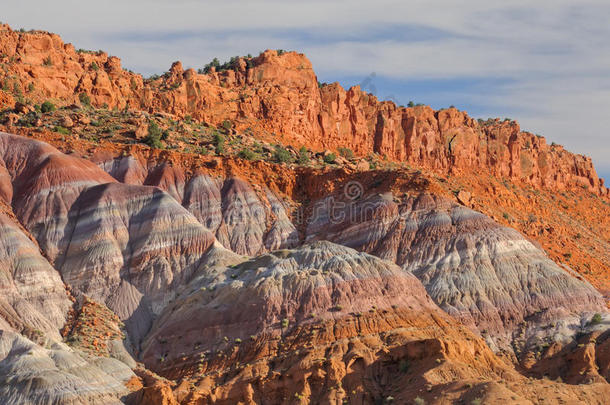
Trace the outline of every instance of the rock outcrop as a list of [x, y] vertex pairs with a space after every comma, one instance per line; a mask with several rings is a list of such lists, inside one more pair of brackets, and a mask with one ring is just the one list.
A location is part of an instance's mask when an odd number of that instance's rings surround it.
[[[102, 52], [78, 51], [49, 32], [16, 32], [0, 24], [0, 103], [5, 127], [54, 144], [0, 132], [0, 397], [7, 403], [83, 404], [100, 403], [232, 404], [237, 403], [542, 403], [551, 398], [556, 402], [604, 404], [610, 394], [608, 314], [602, 295], [567, 266], [554, 263], [532, 240], [497, 222], [508, 223], [511, 215], [475, 211], [493, 205], [478, 195], [483, 188], [497, 199], [511, 188], [568, 190], [562, 197], [578, 196], [601, 213], [605, 213], [608, 193], [589, 160], [523, 131], [513, 121], [476, 121], [454, 108], [436, 111], [424, 106], [402, 108], [354, 88], [346, 91], [336, 84], [320, 85], [309, 61], [302, 54], [265, 51], [255, 58], [235, 58], [230, 69], [199, 74], [176, 63], [162, 77], [147, 79], [122, 69], [119, 60]], [[209, 154], [214, 148], [196, 138], [222, 133], [235, 143], [247, 136], [255, 140], [236, 147], [257, 145], [260, 156], [273, 157], [275, 141], [290, 146], [282, 151], [296, 159], [301, 144], [315, 150], [316, 165], [288, 165]], [[158, 116], [163, 118], [162, 136], [171, 138], [171, 151], [134, 144], [143, 141]], [[589, 226], [582, 234], [595, 245], [582, 245], [601, 261], [609, 244]], [[74, 103], [104, 107], [95, 110], [70, 106], [54, 113], [37, 113], [31, 104], [49, 99], [64, 106]], [[499, 192], [491, 180], [480, 187], [464, 187], [480, 169], [507, 182]], [[334, 150], [348, 147], [361, 156], [376, 154], [388, 159], [339, 157], [333, 170], [324, 161]], [[420, 170], [397, 168], [395, 161], [417, 166]], [[532, 379], [551, 376], [570, 383]], [[540, 210], [566, 203], [559, 199]], [[129, 128], [117, 124], [120, 115]]]
[[219, 126], [228, 121], [235, 130], [249, 130], [253, 135], [285, 144], [302, 145], [318, 150], [348, 147], [360, 156], [375, 153], [396, 161], [404, 162], [444, 173], [476, 173], [482, 169], [494, 176], [554, 190], [583, 187], [598, 195], [608, 196], [608, 190], [596, 173], [590, 158], [566, 152], [561, 146], [548, 145], [544, 138], [522, 131], [515, 121], [497, 121], [478, 122], [455, 108], [437, 111], [425, 106], [406, 108], [380, 101], [356, 87], [346, 90], [337, 84], [319, 86], [311, 64], [304, 55], [293, 52], [283, 53], [268, 50], [253, 58], [239, 58], [230, 70], [200, 74], [191, 69], [184, 71], [180, 62], [174, 63], [169, 71], [158, 79], [144, 80], [141, 76], [122, 70], [119, 59], [100, 52], [76, 51], [72, 45], [63, 43], [58, 35], [42, 32], [20, 33], [3, 26], [0, 30], [0, 51], [8, 68], [0, 77], [7, 88], [33, 100], [60, 99], [65, 103], [78, 102], [84, 93], [94, 105], [168, 113], [181, 117], [187, 116]]

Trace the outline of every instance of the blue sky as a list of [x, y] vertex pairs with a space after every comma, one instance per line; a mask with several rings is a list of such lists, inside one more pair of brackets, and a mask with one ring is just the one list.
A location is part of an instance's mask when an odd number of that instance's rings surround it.
[[311, 60], [321, 82], [339, 82], [346, 87], [364, 82], [380, 99], [392, 99], [403, 105], [412, 100], [438, 108], [452, 105], [468, 111], [472, 117], [509, 117], [519, 120], [523, 129], [544, 135], [548, 141], [562, 144], [571, 151], [592, 156], [599, 174], [610, 181], [610, 4], [607, 0], [471, 1], [437, 0], [381, 1], [249, 1], [143, 0], [92, 2], [70, 0], [30, 1], [27, 7], [15, 0], [3, 0], [2, 19], [14, 28], [37, 28], [56, 32], [78, 48], [103, 49], [121, 58], [125, 67], [146, 75], [163, 72], [177, 59], [190, 67], [201, 67], [214, 57], [224, 60], [234, 55], [256, 54], [265, 49], [284, 49], [304, 52]]

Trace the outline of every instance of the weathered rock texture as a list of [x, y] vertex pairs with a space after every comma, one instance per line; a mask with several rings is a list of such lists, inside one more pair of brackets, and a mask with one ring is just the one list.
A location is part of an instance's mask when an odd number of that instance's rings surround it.
[[476, 328], [497, 340], [500, 347], [506, 348], [512, 343], [517, 329], [529, 320], [530, 326], [541, 326], [561, 320], [573, 325], [574, 333], [580, 324], [582, 312], [605, 311], [605, 303], [601, 295], [589, 284], [579, 280], [553, 262], [537, 247], [513, 229], [501, 226], [484, 215], [439, 196], [423, 193], [399, 198], [391, 193], [358, 195], [352, 200], [347, 187], [344, 193], [334, 194], [315, 203], [307, 228], [307, 240], [328, 240], [373, 254], [396, 263], [416, 275], [439, 306], [465, 324]]
[[455, 108], [437, 111], [425, 106], [409, 108], [399, 107], [390, 102], [383, 102], [355, 87], [345, 90], [337, 84], [319, 86], [311, 64], [304, 55], [293, 52], [279, 54], [275, 51], [267, 51], [252, 59], [239, 59], [232, 70], [199, 74], [192, 69], [184, 71], [180, 62], [174, 63], [169, 71], [159, 79], [145, 81], [141, 76], [122, 70], [119, 59], [103, 53], [77, 52], [72, 45], [63, 43], [58, 35], [41, 32], [23, 33], [12, 31], [5, 24], [0, 31], [0, 49], [6, 68], [0, 79], [8, 84], [5, 88], [14, 89], [34, 100], [52, 98], [67, 102], [78, 102], [80, 93], [88, 94], [94, 105], [164, 112], [182, 117], [188, 116], [217, 125], [229, 119], [237, 130], [249, 129], [256, 136], [298, 146], [303, 145], [319, 150], [350, 147], [359, 155], [377, 153], [393, 160], [406, 162], [445, 173], [471, 173], [483, 170], [497, 177], [508, 178], [538, 187], [552, 188], [558, 190], [575, 187], [583, 187], [599, 195], [608, 196], [608, 190], [596, 173], [590, 158], [566, 152], [561, 146], [548, 145], [544, 138], [520, 130], [518, 123], [497, 121], [481, 124]]
[[164, 190], [193, 214], [201, 224], [214, 233], [219, 242], [225, 247], [239, 254], [254, 255], [275, 249], [293, 247], [298, 243], [298, 233], [290, 218], [290, 205], [281, 197], [264, 186], [250, 184], [238, 177], [226, 177], [212, 176], [202, 172], [186, 173], [181, 167], [174, 167], [166, 163], [142, 162], [131, 157], [121, 157], [99, 163], [101, 167], [118, 180], [131, 184], [142, 184], [156, 186]]
[[76, 291], [105, 303], [125, 320], [139, 326], [133, 329], [136, 339], [145, 333], [154, 314], [171, 299], [173, 288], [186, 282], [202, 264], [202, 257], [214, 244], [214, 236], [170, 196], [156, 188], [120, 184], [95, 165], [85, 160], [66, 156], [44, 143], [0, 133], [0, 164], [10, 175], [11, 182], [3, 187], [17, 217], [38, 241], [42, 249], [68, 285]]
[[58, 330], [63, 326], [68, 311], [72, 304], [60, 276], [41, 254], [36, 243], [28, 238], [24, 230], [11, 215], [10, 210], [0, 201], [0, 325], [5, 329], [14, 330], [32, 339], [44, 342], [46, 334], [57, 339], [59, 338]]
[[[143, 359], [148, 367], [170, 378], [183, 378], [183, 382], [165, 395], [182, 403], [309, 403], [381, 403], [394, 400], [398, 403], [411, 403], [418, 395], [434, 403], [439, 391], [447, 401], [486, 395], [491, 402], [512, 397], [515, 403], [524, 403], [535, 394], [523, 387], [523, 379], [492, 354], [484, 343], [441, 311], [430, 299], [417, 279], [410, 273], [387, 261], [327, 242], [317, 242], [294, 250], [279, 250], [230, 267], [219, 266], [194, 281], [157, 321], [144, 345]], [[470, 382], [501, 377], [508, 386], [474, 388]], [[554, 389], [560, 399], [575, 395], [556, 387], [540, 387], [542, 391]], [[442, 388], [438, 386], [449, 375], [458, 380]], [[593, 403], [601, 401], [597, 395], [586, 394]], [[605, 393], [607, 386], [601, 381], [597, 386]]]
[[123, 384], [135, 374], [124, 364], [114, 359], [102, 358], [87, 360], [62, 344], [55, 344], [50, 348], [44, 348], [11, 331], [0, 330], [0, 396], [2, 403], [8, 405], [31, 404], [80, 404], [85, 405], [102, 404], [123, 404], [119, 399], [130, 392]]
[[[488, 328], [489, 344], [505, 343], [522, 319], [533, 321], [526, 337], [539, 337], [540, 325], [554, 321], [565, 330], [593, 310], [603, 311], [601, 299], [590, 286], [568, 276], [516, 232], [503, 228], [482, 215], [434, 194], [428, 180], [415, 173], [405, 178], [399, 173], [370, 172], [360, 177], [372, 193], [349, 192], [349, 175], [302, 171], [299, 178], [274, 174], [278, 182], [302, 199], [304, 224], [290, 213], [298, 203], [279, 191], [272, 179], [273, 165], [259, 163], [263, 174], [269, 169], [269, 188], [237, 176], [241, 167], [226, 160], [195, 170], [165, 161], [145, 161], [132, 157], [92, 159], [100, 164], [63, 154], [47, 144], [14, 135], [0, 134], [1, 186], [6, 222], [15, 228], [0, 241], [10, 256], [19, 259], [9, 248], [16, 243], [25, 248], [20, 251], [40, 274], [60, 274], [75, 297], [92, 297], [116, 312], [125, 322], [125, 333], [135, 344], [135, 353], [151, 368], [177, 383], [140, 376], [130, 400], [175, 403], [259, 403], [266, 397], [277, 403], [290, 403], [296, 398], [321, 402], [337, 401], [374, 402], [393, 397], [405, 403], [420, 395], [432, 403], [454, 378], [478, 383], [502, 378], [514, 384], [508, 388], [470, 386], [453, 382], [451, 400], [472, 396], [530, 398], [535, 394], [509, 364], [494, 355], [485, 342], [437, 307], [415, 275], [423, 280], [433, 298], [449, 312], [480, 329]], [[110, 315], [66, 329], [88, 334], [78, 344], [92, 343], [80, 367], [93, 375], [88, 395], [69, 391], [85, 403], [103, 398], [109, 403], [128, 393], [123, 384], [131, 376], [117, 361], [86, 356], [111, 355], [133, 365], [124, 349], [113, 354], [110, 346], [122, 337]], [[39, 397], [55, 403], [70, 403], [70, 397], [56, 397], [57, 386], [75, 384], [72, 373], [58, 367], [60, 375], [40, 393], [22, 389], [11, 379], [7, 393], [17, 401]], [[54, 335], [66, 313], [55, 309], [37, 320], [36, 313], [17, 314], [1, 329], [26, 331], [25, 325], [43, 325]], [[609, 387], [600, 373], [593, 390], [554, 384], [537, 389], [558, 391], [565, 400], [581, 397], [600, 404]], [[324, 237], [376, 254], [388, 261], [324, 241], [293, 250], [274, 249]], [[11, 290], [14, 298], [6, 308], [18, 308], [20, 295], [36, 309], [37, 295]], [[21, 365], [28, 355], [7, 356], [6, 369], [29, 373]], [[348, 215], [336, 220], [341, 210], [327, 211], [330, 196]], [[70, 302], [65, 294], [55, 305], [67, 311]], [[90, 306], [85, 304], [71, 324], [77, 325]], [[29, 267], [11, 265], [6, 274], [15, 274]], [[63, 349], [76, 365], [81, 355]], [[264, 254], [248, 260], [225, 248], [249, 255]], [[115, 377], [98, 374], [97, 363]], [[559, 289], [568, 289], [573, 302], [568, 302]], [[89, 334], [84, 325], [92, 325], [97, 331]], [[36, 254], [36, 242], [45, 254]]]
[[[80, 139], [58, 140], [60, 146], [85, 145], [86, 153], [64, 154], [46, 143], [0, 132], [0, 394], [10, 403], [116, 403], [121, 399], [138, 403], [196, 404], [271, 403], [411, 403], [418, 396], [431, 403], [474, 402], [540, 403], [548, 400], [602, 404], [609, 397], [607, 313], [602, 297], [587, 283], [553, 263], [536, 245], [518, 233], [469, 208], [483, 201], [466, 189], [453, 190], [462, 206], [450, 201], [441, 187], [419, 172], [292, 168], [228, 158], [179, 155], [177, 151], [142, 151], [138, 146], [104, 147]], [[576, 190], [605, 204], [608, 191], [596, 175], [590, 159], [567, 152], [519, 129], [515, 122], [477, 122], [455, 109], [401, 108], [353, 88], [346, 91], [336, 84], [319, 86], [311, 65], [302, 54], [267, 51], [255, 58], [237, 60], [232, 70], [200, 75], [175, 63], [164, 77], [148, 80], [120, 68], [120, 61], [101, 52], [76, 51], [54, 34], [14, 32], [4, 25], [0, 27], [0, 107], [15, 109], [5, 119], [9, 129], [32, 109], [25, 99], [38, 102], [51, 98], [58, 104], [90, 103], [200, 120], [257, 138], [320, 150], [348, 147], [360, 155], [375, 153], [440, 174], [469, 175], [481, 170], [524, 187]], [[537, 378], [550, 374], [584, 386], [545, 381], [528, 382], [507, 359], [520, 361], [521, 370]], [[71, 127], [90, 119], [67, 108], [52, 125]], [[136, 366], [122, 339], [133, 342], [133, 354], [171, 382], [140, 368], [136, 377], [127, 368]], [[146, 114], [137, 120], [136, 140], [146, 135]], [[58, 343], [60, 329], [73, 348]], [[31, 133], [46, 136], [40, 122]]]

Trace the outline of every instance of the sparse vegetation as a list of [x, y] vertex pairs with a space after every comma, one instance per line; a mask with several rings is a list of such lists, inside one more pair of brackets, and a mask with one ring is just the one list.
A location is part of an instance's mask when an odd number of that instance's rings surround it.
[[54, 131], [63, 135], [69, 135], [70, 133], [69, 129], [66, 128], [61, 126], [55, 126]]
[[276, 162], [281, 163], [291, 163], [293, 162], [293, 158], [290, 152], [286, 149], [279, 145], [276, 145], [273, 156], [273, 158]]
[[414, 405], [425, 405], [426, 403], [426, 402], [423, 398], [419, 397], [416, 397], [413, 402]]
[[154, 148], [162, 148], [161, 138], [162, 136], [162, 132], [158, 125], [155, 121], [150, 121], [148, 125], [148, 133], [146, 138], [145, 143]]
[[325, 155], [323, 159], [325, 163], [330, 164], [334, 164], [336, 160], [336, 156], [334, 153], [330, 153], [326, 155]]
[[[198, 69], [198, 74], [206, 74], [211, 72], [212, 68], [214, 68], [216, 72], [220, 72], [228, 70], [237, 70], [238, 66], [238, 61], [243, 58], [239, 56], [232, 56], [230, 60], [221, 64], [218, 58], [214, 58], [211, 62], [205, 65], [203, 69]], [[252, 54], [245, 57], [247, 67], [252, 67]]]
[[52, 60], [50, 56], [48, 56], [48, 57], [44, 59], [43, 64], [45, 66], [52, 66], [53, 64]]
[[55, 111], [56, 108], [54, 104], [51, 102], [47, 100], [48, 101], [43, 102], [40, 108], [42, 113], [47, 113]]
[[249, 149], [245, 148], [238, 153], [238, 155], [239, 157], [246, 160], [254, 160], [257, 158], [257, 154], [253, 151]]
[[602, 315], [599, 313], [595, 313], [588, 324], [593, 325], [591, 326], [597, 325], [601, 323], [603, 319], [602, 320]]
[[220, 155], [224, 153], [225, 147], [225, 139], [223, 135], [218, 132], [214, 133], [213, 143], [215, 147], [215, 150], [216, 154]]
[[310, 162], [309, 153], [306, 147], [302, 146], [299, 150], [299, 152], [297, 162], [300, 165], [308, 165]]
[[86, 107], [90, 107], [91, 105], [91, 101], [90, 96], [86, 93], [84, 92], [79, 94], [79, 100], [82, 105]]
[[232, 126], [232, 122], [229, 120], [225, 120], [222, 122], [222, 126], [225, 131], [229, 131], [230, 130]]
[[96, 62], [93, 62], [90, 64], [90, 68], [94, 71], [98, 71], [99, 69], [99, 67]]
[[354, 158], [354, 154], [352, 150], [349, 148], [344, 147], [340, 147], [338, 150], [339, 154], [343, 157], [347, 159], [352, 159]]

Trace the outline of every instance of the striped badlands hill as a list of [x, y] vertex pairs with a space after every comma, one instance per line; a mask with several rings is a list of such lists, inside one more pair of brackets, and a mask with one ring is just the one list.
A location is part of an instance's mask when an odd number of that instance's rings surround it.
[[170, 196], [156, 188], [120, 184], [95, 165], [85, 160], [67, 156], [44, 143], [6, 134], [0, 134], [0, 166], [5, 173], [1, 187], [5, 201], [11, 204], [17, 218], [36, 239], [49, 261], [61, 275], [65, 283], [75, 292], [105, 303], [131, 325], [130, 331], [136, 341], [145, 334], [153, 317], [172, 297], [174, 290], [189, 280], [203, 264], [202, 259], [214, 244], [214, 236]]
[[[558, 339], [565, 339], [564, 335], [573, 336], [580, 327], [583, 315], [606, 310], [603, 298], [592, 286], [560, 267], [547, 257], [544, 252], [512, 228], [503, 227], [486, 216], [442, 197], [427, 193], [420, 193], [401, 197], [389, 193], [368, 193], [352, 198], [347, 194], [332, 195], [316, 202], [315, 216], [310, 219], [307, 231], [307, 240], [328, 240], [370, 253], [398, 264], [418, 278], [436, 303], [448, 313], [487, 336], [490, 344], [494, 349], [520, 350], [525, 343], [539, 344], [541, 331]], [[339, 222], [335, 218], [347, 218]]]
[[[419, 396], [432, 403], [441, 397], [450, 402], [487, 398], [490, 402], [514, 398], [513, 404], [553, 394], [568, 402], [581, 398], [597, 404], [610, 394], [606, 372], [603, 300], [592, 287], [561, 269], [521, 235], [406, 178], [404, 187], [382, 184], [390, 178], [386, 172], [368, 172], [368, 191], [349, 192], [352, 178], [313, 171], [293, 173], [291, 197], [263, 183], [211, 170], [189, 170], [169, 162], [144, 162], [126, 157], [93, 162], [61, 153], [46, 143], [0, 132], [0, 265], [3, 294], [0, 300], [0, 392], [8, 403], [159, 403], [289, 403], [297, 401], [371, 403], [394, 400], [406, 404]], [[532, 384], [494, 351], [513, 347], [512, 358], [538, 341], [560, 344], [546, 359], [536, 357], [528, 366], [534, 373], [545, 374], [545, 364], [552, 364], [558, 375], [594, 384], [580, 386], [548, 382]], [[581, 339], [597, 336], [583, 351], [575, 350], [567, 362], [563, 351], [580, 341], [562, 342], [578, 332]], [[172, 381], [164, 381], [141, 369], [131, 372], [135, 359]], [[601, 325], [575, 325], [589, 320], [593, 312], [603, 313]], [[304, 223], [295, 221], [292, 208], [302, 206]], [[331, 181], [336, 191], [326, 196], [322, 185]], [[113, 311], [125, 324], [112, 324]], [[60, 328], [71, 345], [61, 341]]]

